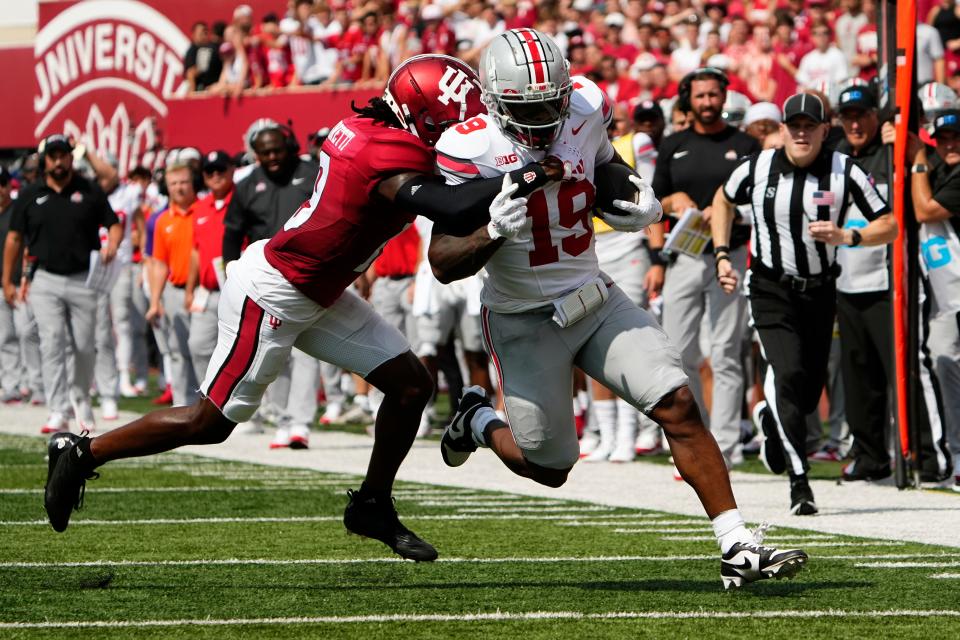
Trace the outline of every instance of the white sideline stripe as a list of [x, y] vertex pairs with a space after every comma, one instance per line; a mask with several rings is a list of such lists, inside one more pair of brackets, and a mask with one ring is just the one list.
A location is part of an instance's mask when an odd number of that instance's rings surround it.
[[[410, 562], [398, 557], [376, 557], [372, 558], [351, 558], [337, 559], [325, 558], [303, 559], [204, 559], [182, 560], [112, 560], [65, 562], [10, 562], [0, 563], [0, 568], [77, 568], [139, 566], [145, 567], [216, 566], [269, 566], [314, 565], [392, 564]], [[667, 556], [584, 556], [548, 557], [452, 558], [440, 558], [434, 562], [452, 564], [474, 564], [545, 563], [664, 562], [701, 561], [717, 561], [718, 555], [701, 555]], [[900, 555], [881, 554], [877, 555], [829, 555], [817, 556], [816, 560], [845, 560], [919, 557], [919, 555]]]
[[935, 617], [960, 618], [959, 610], [889, 610], [857, 611], [834, 609], [804, 611], [798, 610], [742, 612], [724, 611], [667, 611], [588, 613], [568, 611], [500, 612], [472, 614], [390, 614], [380, 615], [258, 618], [119, 621], [74, 621], [18, 622], [0, 623], [0, 629], [126, 628], [197, 626], [224, 626], [377, 623], [402, 622], [475, 622], [498, 621], [549, 620], [673, 619], [772, 619], [787, 618], [800, 619], [824, 617], [855, 618], [926, 618]]
[[[654, 526], [666, 526], [681, 525], [698, 526], [702, 528], [708, 528], [705, 518], [699, 519], [689, 518], [691, 519], [663, 519], [659, 520], [653, 519], [645, 520], [614, 522], [602, 522], [592, 523], [588, 526], [605, 526], [636, 525], [641, 527]], [[563, 523], [562, 526], [586, 526], [581, 523]]]
[[889, 568], [893, 569], [900, 568], [937, 568], [960, 567], [960, 561], [949, 561], [947, 562], [873, 562], [859, 563], [854, 566], [865, 568]]
[[935, 579], [960, 579], [960, 573], [940, 573], [938, 574], [934, 574], [929, 577]]

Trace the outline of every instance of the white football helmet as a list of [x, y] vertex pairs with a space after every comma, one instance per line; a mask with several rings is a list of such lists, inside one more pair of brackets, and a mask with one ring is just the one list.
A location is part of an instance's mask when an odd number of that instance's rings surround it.
[[935, 82], [930, 82], [925, 84], [919, 89], [918, 94], [922, 108], [921, 120], [928, 132], [932, 133], [933, 123], [944, 111], [957, 108], [958, 104], [958, 96], [949, 86]]
[[483, 53], [479, 69], [484, 101], [491, 116], [497, 120], [503, 130], [520, 145], [534, 149], [547, 149], [559, 133], [568, 114], [569, 98], [573, 88], [569, 72], [569, 66], [556, 44], [546, 35], [536, 30], [524, 28], [509, 30], [493, 39]]
[[730, 125], [739, 128], [743, 123], [747, 111], [752, 104], [747, 96], [739, 92], [732, 90], [728, 90], [726, 99], [722, 109], [722, 118]]

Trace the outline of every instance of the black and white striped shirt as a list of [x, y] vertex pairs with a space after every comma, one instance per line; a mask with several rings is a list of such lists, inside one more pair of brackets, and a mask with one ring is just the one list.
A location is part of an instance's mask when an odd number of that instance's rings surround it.
[[849, 156], [840, 152], [824, 149], [811, 165], [801, 169], [791, 164], [782, 149], [769, 149], [743, 160], [723, 185], [724, 193], [729, 201], [739, 205], [750, 205], [753, 219], [751, 250], [752, 259], [775, 271], [799, 277], [808, 277], [827, 272], [836, 260], [836, 247], [812, 239], [808, 230], [809, 223], [818, 220], [830, 220], [843, 228], [847, 209], [854, 203], [869, 221], [889, 211], [887, 204], [877, 190], [868, 174]]

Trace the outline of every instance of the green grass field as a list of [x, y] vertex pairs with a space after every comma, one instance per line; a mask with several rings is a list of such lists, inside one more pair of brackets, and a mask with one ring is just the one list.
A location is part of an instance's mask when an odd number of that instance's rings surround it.
[[[507, 494], [403, 483], [396, 487], [398, 510], [408, 525], [439, 548], [441, 561], [427, 565], [401, 561], [380, 543], [348, 535], [340, 522], [347, 488], [359, 486], [359, 478], [304, 470], [225, 462], [174, 453], [107, 465], [100, 480], [88, 483], [87, 503], [65, 534], [57, 534], [46, 524], [41, 491], [45, 476], [44, 439], [0, 435], [0, 638], [471, 638], [480, 637], [569, 638], [915, 638], [954, 635], [960, 626], [960, 550], [781, 529], [769, 531], [771, 543], [804, 546], [812, 557], [807, 569], [792, 581], [758, 583], [736, 592], [724, 592], [719, 577], [719, 559], [709, 525], [704, 519]], [[916, 568], [895, 566], [910, 562], [930, 565]]]

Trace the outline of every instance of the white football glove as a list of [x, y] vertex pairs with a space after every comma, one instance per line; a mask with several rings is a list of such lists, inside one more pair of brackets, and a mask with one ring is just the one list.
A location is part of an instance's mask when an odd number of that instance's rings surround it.
[[657, 199], [652, 188], [641, 180], [638, 176], [632, 175], [628, 179], [638, 188], [638, 203], [624, 200], [614, 200], [612, 205], [626, 214], [622, 215], [604, 211], [603, 219], [610, 227], [618, 231], [633, 232], [639, 231], [661, 220], [663, 211], [661, 204]]
[[489, 210], [491, 220], [487, 226], [487, 231], [491, 239], [503, 238], [512, 239], [517, 237], [527, 223], [527, 198], [512, 198], [513, 193], [517, 191], [519, 185], [513, 183], [509, 173], [504, 176], [501, 190], [491, 203]]

